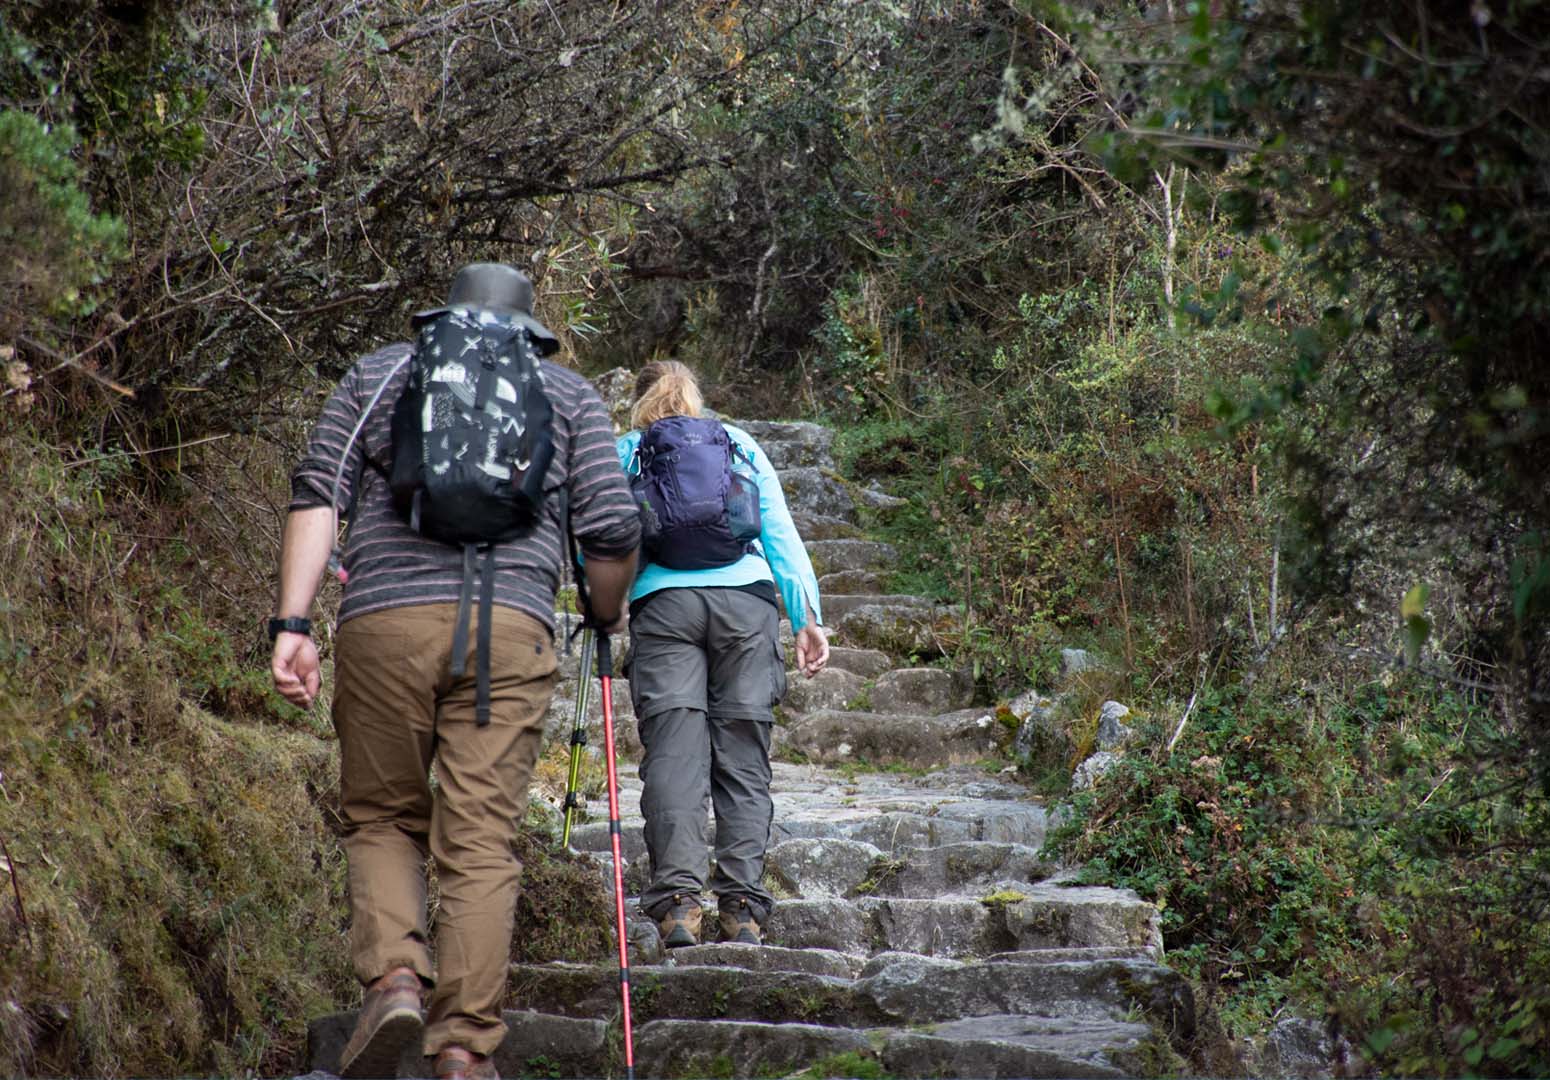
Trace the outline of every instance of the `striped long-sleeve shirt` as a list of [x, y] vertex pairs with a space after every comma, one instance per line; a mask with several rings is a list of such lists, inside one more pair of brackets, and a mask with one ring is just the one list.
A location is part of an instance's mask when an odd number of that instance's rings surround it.
[[[346, 458], [336, 501], [342, 515], [350, 505], [353, 484], [359, 476], [363, 485], [342, 562], [348, 574], [338, 621], [388, 608], [458, 600], [463, 582], [462, 549], [417, 534], [396, 513], [385, 478], [372, 467], [360, 468], [362, 452], [386, 470], [391, 462], [390, 420], [393, 406], [408, 376], [409, 364], [400, 364], [411, 352], [409, 344], [394, 344], [357, 360], [326, 403], [292, 479], [291, 510], [328, 506], [344, 448], [362, 413], [386, 378], [390, 378]], [[639, 542], [639, 519], [616, 454], [609, 416], [594, 387], [577, 373], [549, 362], [541, 362], [545, 390], [552, 403], [554, 454], [544, 486], [552, 490], [537, 528], [529, 536], [496, 546], [495, 603], [531, 614], [553, 630], [555, 599], [567, 555], [556, 488], [568, 488], [572, 529], [583, 552], [604, 559], [625, 557]]]

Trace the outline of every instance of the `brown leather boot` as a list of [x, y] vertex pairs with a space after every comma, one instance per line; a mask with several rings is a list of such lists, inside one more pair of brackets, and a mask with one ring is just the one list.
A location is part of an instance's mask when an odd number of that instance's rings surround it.
[[673, 896], [672, 906], [657, 920], [664, 947], [669, 948], [698, 945], [701, 941], [703, 910], [696, 900], [683, 894]]
[[434, 1075], [437, 1080], [500, 1080], [491, 1056], [475, 1054], [462, 1046], [448, 1046], [437, 1055], [434, 1064]]
[[399, 968], [377, 978], [366, 991], [354, 1031], [340, 1056], [339, 1075], [350, 1080], [373, 1080], [396, 1077], [400, 1058], [404, 1050], [420, 1039], [423, 1029], [423, 1015], [420, 1004], [421, 981], [411, 969]]
[[763, 930], [746, 899], [741, 897], [721, 899], [719, 903], [719, 925], [722, 942], [756, 945], [763, 945]]

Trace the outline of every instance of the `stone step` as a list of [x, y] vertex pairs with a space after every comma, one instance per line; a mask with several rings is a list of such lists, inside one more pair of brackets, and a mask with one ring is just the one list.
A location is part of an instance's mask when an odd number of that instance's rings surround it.
[[833, 469], [832, 446], [835, 434], [832, 428], [806, 421], [735, 420], [727, 422], [742, 429], [754, 438], [777, 470], [808, 466]]
[[774, 910], [766, 928], [769, 941], [790, 948], [821, 948], [839, 952], [869, 955], [910, 951], [923, 955], [962, 958], [990, 955], [1012, 949], [1012, 939], [989, 920], [982, 906], [970, 901], [919, 901], [914, 909], [895, 909], [883, 903], [834, 899], [782, 901]]
[[[854, 979], [866, 962], [866, 956], [819, 948], [794, 949], [768, 944], [761, 947], [729, 943], [713, 943], [677, 948], [666, 953], [666, 959], [680, 966], [723, 966], [755, 971], [782, 971]], [[706, 927], [711, 930], [710, 917], [714, 912], [708, 912]]]
[[787, 671], [787, 693], [780, 706], [783, 714], [804, 714], [818, 710], [843, 709], [861, 696], [868, 680], [863, 676], [839, 667], [827, 667], [809, 679], [796, 670]]
[[1023, 950], [992, 954], [982, 958], [988, 961], [1015, 963], [1044, 963], [1117, 959], [1135, 959], [1158, 960], [1157, 956], [1152, 949], [1118, 946], [1093, 946], [1085, 947], [1073, 946], [1069, 947]]
[[837, 571], [825, 574], [817, 579], [820, 595], [826, 597], [832, 594], [860, 594], [879, 595], [885, 592], [883, 575], [875, 570], [854, 569]]
[[[612, 1058], [617, 1052], [609, 1037], [610, 1024], [606, 1019], [570, 1017], [519, 1009], [502, 1013], [509, 1032], [493, 1055], [497, 1072], [505, 1077], [530, 1076], [594, 1077], [613, 1074]], [[357, 1013], [349, 1012], [324, 1015], [308, 1023], [306, 1059], [310, 1073], [337, 1074], [340, 1055], [353, 1029]], [[404, 1051], [395, 1076], [401, 1077], [429, 1077], [432, 1073], [432, 1061], [421, 1056], [422, 1046], [418, 1042]]]
[[[1044, 804], [1036, 801], [1012, 802], [1002, 800], [965, 797], [957, 800], [938, 803], [930, 817], [935, 821], [961, 823], [967, 827], [970, 835], [965, 839], [1001, 843], [1020, 844], [1035, 848], [1042, 847], [1050, 822], [1050, 812]], [[900, 845], [894, 844], [890, 850], [897, 852]]]
[[901, 658], [916, 658], [916, 662], [933, 659], [944, 654], [944, 639], [951, 640], [962, 632], [962, 609], [951, 605], [923, 606], [880, 603], [878, 597], [865, 597], [869, 602], [853, 608], [838, 617], [830, 617], [825, 599], [825, 621], [834, 630], [834, 641], [847, 647], [873, 649]]
[[789, 509], [795, 514], [814, 515], [853, 523], [856, 519], [856, 503], [847, 485], [837, 477], [831, 469], [814, 466], [797, 466], [778, 470], [778, 476]]
[[[1128, 890], [1062, 887], [1002, 881], [979, 896], [909, 898], [878, 896], [779, 898], [766, 928], [770, 944], [764, 953], [740, 953], [741, 945], [710, 944], [710, 962], [761, 970], [780, 970], [832, 975], [853, 974], [853, 960], [879, 953], [908, 952], [959, 959], [980, 958], [1019, 962], [1163, 957], [1159, 912]], [[658, 944], [643, 939], [655, 930], [655, 922], [635, 911], [636, 892], [627, 897], [630, 940], [639, 954], [655, 962], [663, 955]], [[714, 897], [702, 896], [707, 912], [706, 934], [714, 938]], [[698, 954], [685, 949], [665, 954], [688, 962]]]
[[1006, 925], [1018, 941], [1017, 952], [1076, 947], [1105, 947], [1142, 950], [1159, 960], [1163, 953], [1160, 913], [1154, 904], [1143, 900], [1133, 890], [1096, 886], [1080, 886], [1046, 883], [1023, 889], [1002, 887], [1000, 893], [1021, 892], [1024, 900], [1006, 900], [1003, 905]]
[[[1056, 865], [1041, 858], [1037, 847], [1018, 843], [983, 841], [967, 841], [927, 848], [908, 850], [895, 857], [881, 854], [867, 867], [857, 888], [866, 895], [911, 898], [927, 898], [975, 893], [986, 896], [998, 884], [1009, 882], [1037, 884], [1057, 871]], [[770, 859], [777, 858], [772, 849]]]
[[892, 545], [883, 542], [863, 539], [824, 539], [809, 538], [803, 533], [807, 549], [816, 573], [820, 575], [847, 570], [889, 570], [898, 562], [898, 552]]
[[[612, 854], [610, 826], [606, 819], [607, 806], [604, 800], [601, 810], [602, 820], [589, 820], [572, 828], [570, 846], [579, 852]], [[621, 851], [627, 864], [645, 863], [647, 854], [645, 840], [638, 812], [631, 820], [621, 820]], [[621, 807], [621, 818], [625, 814]]]
[[[950, 847], [959, 855], [939, 860], [941, 866], [980, 869], [995, 865], [996, 855], [974, 855], [974, 844], [985, 842], [997, 848], [1014, 847], [1032, 852], [1042, 843], [1049, 824], [1047, 810], [1040, 804], [974, 800], [935, 804], [926, 812], [835, 807], [827, 816], [782, 815], [778, 799], [766, 864], [772, 880], [794, 896], [911, 895], [906, 890], [925, 890], [935, 878], [928, 869], [935, 856], [918, 854], [919, 849]], [[621, 809], [620, 839], [627, 893], [639, 893], [647, 883], [648, 862], [642, 824], [637, 812]], [[611, 834], [605, 817], [572, 825], [571, 848], [598, 857], [600, 872], [611, 886]], [[984, 878], [985, 892], [1004, 882], [1028, 884], [1018, 867], [1038, 865], [1034, 856], [1004, 856], [1005, 874]], [[705, 834], [708, 865], [712, 865], [712, 829], [708, 822]]]
[[750, 1021], [662, 1019], [641, 1025], [635, 1043], [638, 1074], [659, 1077], [742, 1077], [785, 1076], [839, 1057], [873, 1059], [875, 1055], [870, 1039], [860, 1031], [802, 1023], [766, 1023]]
[[[842, 773], [820, 765], [771, 762], [775, 827], [794, 822], [825, 822], [844, 827], [820, 833], [805, 830], [791, 835], [843, 835], [884, 814], [902, 813], [978, 821], [973, 839], [1031, 843], [1022, 824], [1008, 834], [1000, 823], [1030, 819], [1036, 820], [1040, 836], [1048, 815], [1043, 799], [1014, 777], [986, 772], [983, 765], [953, 765], [917, 771], [851, 769]], [[621, 814], [626, 825], [640, 823], [639, 804], [642, 787], [637, 764], [622, 761], [617, 768]], [[590, 820], [591, 824], [603, 820], [596, 813]], [[605, 800], [593, 800], [606, 810]]]
[[1152, 1075], [1156, 1071], [1146, 1052], [1153, 1032], [1147, 1024], [1112, 1020], [1091, 1020], [1010, 1015], [990, 1015], [952, 1021], [915, 1030], [889, 1031], [878, 1057], [884, 1074], [902, 1078], [955, 1077], [978, 1078], [1011, 1077], [1032, 1078], [1113, 1078]]
[[831, 645], [828, 667], [841, 669], [852, 672], [866, 679], [875, 679], [893, 667], [893, 660], [886, 654], [877, 650], [849, 648]]
[[895, 853], [918, 847], [931, 847], [985, 838], [1024, 842], [1024, 838], [1036, 836], [1041, 840], [1047, 824], [1041, 807], [1007, 807], [1004, 811], [966, 812], [966, 816], [953, 816], [943, 813], [944, 807], [939, 807], [935, 813], [910, 810], [852, 813], [854, 807], [841, 807], [830, 817], [778, 817], [772, 828], [772, 842], [794, 839], [839, 839], [859, 841], [875, 846], [885, 853]]
[[[834, 817], [781, 817], [778, 804], [771, 830], [771, 852], [781, 849], [771, 869], [775, 881], [791, 892], [802, 886], [786, 885], [780, 875], [790, 873], [821, 895], [867, 894], [862, 886], [884, 873], [873, 866], [877, 859], [918, 849], [957, 845], [987, 839], [994, 843], [1035, 847], [1041, 843], [1048, 825], [1047, 812], [1039, 805], [988, 804], [985, 808], [944, 806], [935, 814], [906, 811], [868, 812], [849, 817], [840, 809]], [[628, 815], [621, 821], [620, 842], [626, 864], [624, 875], [628, 892], [643, 889], [647, 856], [642, 826], [638, 815]], [[611, 836], [607, 820], [590, 820], [573, 826], [570, 845], [575, 851], [598, 856], [600, 869], [610, 881]], [[813, 855], [806, 866], [798, 865], [799, 849], [784, 846], [799, 842]], [[710, 859], [712, 829], [707, 825], [707, 858]], [[826, 879], [832, 882], [828, 889], [818, 888], [813, 882]]]
[[967, 801], [963, 803], [938, 803], [923, 810], [879, 808], [849, 816], [842, 807], [830, 817], [778, 817], [772, 832], [772, 840], [839, 838], [871, 844], [884, 854], [896, 855], [920, 848], [931, 848], [979, 840], [1041, 846], [1048, 827], [1048, 811], [1040, 804], [1018, 804], [984, 801]]
[[1130, 1019], [1137, 1008], [1175, 1037], [1187, 1040], [1194, 1035], [1196, 1009], [1189, 984], [1175, 972], [1150, 958], [1122, 958], [1095, 960], [1044, 960], [1036, 953], [1020, 954], [1017, 962], [994, 960], [967, 962], [902, 953], [874, 956], [854, 984], [855, 992], [894, 1023], [925, 1024], [1001, 1014], [1076, 1018], [1096, 1021]]
[[[856, 980], [821, 975], [712, 966], [665, 964], [632, 969], [632, 1011], [640, 1024], [661, 1019], [720, 1019], [865, 1028], [948, 1022], [970, 1017], [1010, 1014], [1095, 1021], [1127, 1020], [1137, 1007], [1183, 1039], [1194, 1034], [1194, 1002], [1188, 986], [1180, 976], [1150, 959], [1136, 958], [1040, 962], [962, 961], [904, 953], [885, 953], [871, 959]], [[564, 1016], [601, 1019], [613, 1016], [620, 1005], [617, 966], [557, 963], [512, 965], [508, 988], [510, 999], [523, 1008], [537, 1007]]]
[[864, 485], [852, 481], [852, 494], [860, 506], [876, 511], [891, 511], [908, 505], [908, 499], [892, 495], [884, 490], [880, 482], [874, 478]]
[[[766, 944], [758, 948], [717, 941], [670, 950], [662, 947], [653, 920], [640, 916], [628, 920], [628, 936], [632, 946], [631, 968], [665, 964], [675, 967], [734, 967], [751, 972], [793, 972], [799, 975], [826, 975], [842, 979], [857, 979], [872, 957], [864, 953], [847, 953], [829, 948], [798, 948]], [[1067, 945], [1061, 948], [1044, 948], [984, 954], [981, 959], [1016, 964], [1059, 964], [1094, 961], [1145, 961], [1156, 958], [1152, 951], [1125, 945]], [[715, 928], [707, 921], [704, 933], [715, 934]], [[653, 935], [658, 941], [644, 941]]]
[[805, 541], [857, 540], [862, 538], [862, 531], [853, 521], [824, 514], [795, 511], [790, 514], [799, 536]]
[[1122, 890], [1103, 890], [1101, 898], [1084, 889], [1070, 890], [1047, 886], [1028, 886], [1021, 892], [1007, 883], [984, 899], [870, 897], [788, 900], [777, 904], [766, 928], [769, 942], [793, 949], [818, 948], [849, 954], [906, 953], [959, 959], [1047, 949], [1094, 948], [1118, 949], [1137, 954], [1160, 955], [1160, 931], [1155, 907]]
[[929, 619], [936, 608], [944, 606], [929, 598], [908, 594], [840, 594], [821, 593], [821, 600], [825, 622], [842, 623], [845, 616], [860, 608], [868, 606], [880, 606], [892, 609], [915, 610], [925, 613], [922, 617]]
[[[1008, 817], [987, 823], [895, 813], [859, 823], [791, 822], [772, 827], [772, 844], [767, 853], [766, 873], [769, 886], [781, 900], [874, 896], [921, 900], [939, 896], [978, 898], [1009, 890], [1023, 893], [1056, 869], [1037, 858], [1036, 849], [1026, 844], [969, 840], [978, 831], [1043, 835], [1044, 819]], [[649, 884], [650, 868], [639, 823], [621, 828], [621, 842], [625, 855], [623, 879], [627, 896], [638, 896]], [[605, 823], [573, 827], [572, 848], [593, 857], [605, 890], [612, 891], [611, 841]], [[888, 855], [875, 843], [845, 836], [846, 831], [896, 845]], [[713, 848], [706, 843], [707, 873], [715, 871]], [[822, 832], [821, 837], [791, 834], [809, 831]]]
[[[771, 792], [775, 808], [774, 828], [801, 823], [828, 824], [836, 827], [818, 833], [806, 827], [783, 836], [846, 835], [883, 815], [898, 813], [971, 820], [977, 823], [969, 839], [1040, 844], [1047, 813], [1040, 798], [1014, 777], [984, 772], [983, 767], [971, 765], [948, 766], [916, 772], [850, 770], [843, 773], [818, 765], [777, 761], [772, 762]], [[639, 824], [640, 777], [637, 764], [621, 761], [617, 770], [622, 818], [626, 826]], [[1009, 833], [1005, 823], [1030, 821], [1035, 822], [1040, 840], [1029, 840], [1026, 825], [1017, 823]], [[603, 821], [601, 814], [592, 815], [589, 825]], [[595, 800], [606, 811], [606, 801]]]
[[[633, 915], [639, 915], [634, 905], [635, 901], [646, 889], [650, 880], [650, 860], [643, 854], [639, 858], [632, 859], [626, 856], [622, 875], [626, 896], [630, 903], [629, 911]], [[604, 889], [611, 902], [613, 891], [612, 851], [585, 852], [594, 859]]]
[[[659, 964], [632, 968], [632, 1012], [638, 1024], [661, 1019], [731, 1019], [778, 1023], [806, 1023], [863, 1027], [889, 1023], [889, 1016], [854, 994], [852, 979], [798, 972], [758, 971], [714, 965]], [[555, 963], [513, 965], [508, 985], [508, 999], [523, 1007], [534, 1007], [569, 1017], [612, 1018], [619, 1008], [619, 981], [617, 965]]]
[[869, 711], [883, 713], [939, 714], [968, 708], [973, 701], [975, 688], [972, 672], [960, 669], [926, 668], [897, 668], [880, 675], [868, 692]]
[[821, 765], [776, 762], [772, 765], [776, 795], [790, 799], [794, 805], [804, 799], [854, 795], [896, 807], [912, 802], [924, 807], [967, 800], [1012, 802], [1041, 801], [1024, 781], [1017, 777], [1015, 767], [997, 764], [993, 773], [982, 763], [943, 766], [926, 770], [865, 771], [850, 765], [842, 773]]
[[836, 838], [792, 838], [771, 845], [766, 852], [766, 876], [794, 898], [805, 899], [843, 898], [854, 895], [867, 884], [874, 867], [883, 856], [880, 849], [871, 843]]
[[637, 1067], [648, 1076], [781, 1076], [813, 1070], [819, 1075], [846, 1075], [859, 1064], [870, 1064], [869, 1071], [896, 1077], [950, 1077], [1103, 1078], [1142, 1075], [1143, 1045], [1152, 1032], [1145, 1024], [1013, 1016], [989, 1016], [929, 1026], [920, 1030], [874, 1029], [867, 1032], [808, 1024], [774, 1024], [727, 1020], [659, 1020], [641, 1026], [635, 1043]]
[[965, 710], [933, 716], [821, 709], [812, 712], [785, 728], [783, 746], [813, 762], [828, 764], [890, 764], [925, 767], [978, 762], [999, 755], [1005, 731], [988, 710]]

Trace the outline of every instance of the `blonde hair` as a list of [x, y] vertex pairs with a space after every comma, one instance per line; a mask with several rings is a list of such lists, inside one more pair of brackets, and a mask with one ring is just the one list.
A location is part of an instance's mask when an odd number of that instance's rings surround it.
[[636, 399], [629, 418], [632, 428], [641, 430], [658, 420], [675, 415], [699, 416], [703, 407], [703, 398], [693, 373], [687, 366], [678, 361], [662, 360], [647, 363], [638, 374], [635, 389]]

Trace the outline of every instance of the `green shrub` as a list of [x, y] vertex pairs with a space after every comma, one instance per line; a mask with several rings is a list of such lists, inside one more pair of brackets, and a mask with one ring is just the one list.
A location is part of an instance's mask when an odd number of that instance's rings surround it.
[[0, 297], [0, 330], [13, 330], [34, 320], [38, 311], [66, 317], [89, 314], [101, 300], [100, 288], [112, 264], [125, 254], [125, 225], [110, 215], [93, 213], [74, 158], [79, 146], [76, 134], [70, 126], [50, 127], [14, 108], [0, 109], [0, 189], [7, 193], [0, 207]]
[[[1288, 1001], [1341, 1016], [1383, 1073], [1537, 1075], [1544, 1070], [1541, 1034], [1550, 1015], [1550, 923], [1546, 923], [1546, 859], [1533, 840], [1550, 821], [1543, 794], [1528, 786], [1521, 765], [1484, 772], [1469, 767], [1487, 755], [1505, 767], [1507, 746], [1484, 747], [1485, 711], [1421, 679], [1385, 677], [1340, 694], [1265, 687], [1204, 691], [1172, 756], [1131, 754], [1091, 792], [1074, 799], [1075, 815], [1050, 837], [1053, 850], [1083, 864], [1083, 880], [1133, 887], [1160, 906], [1170, 960], [1201, 983], [1242, 1031], [1252, 1031]], [[1163, 745], [1170, 733], [1140, 719], [1141, 745]]]

